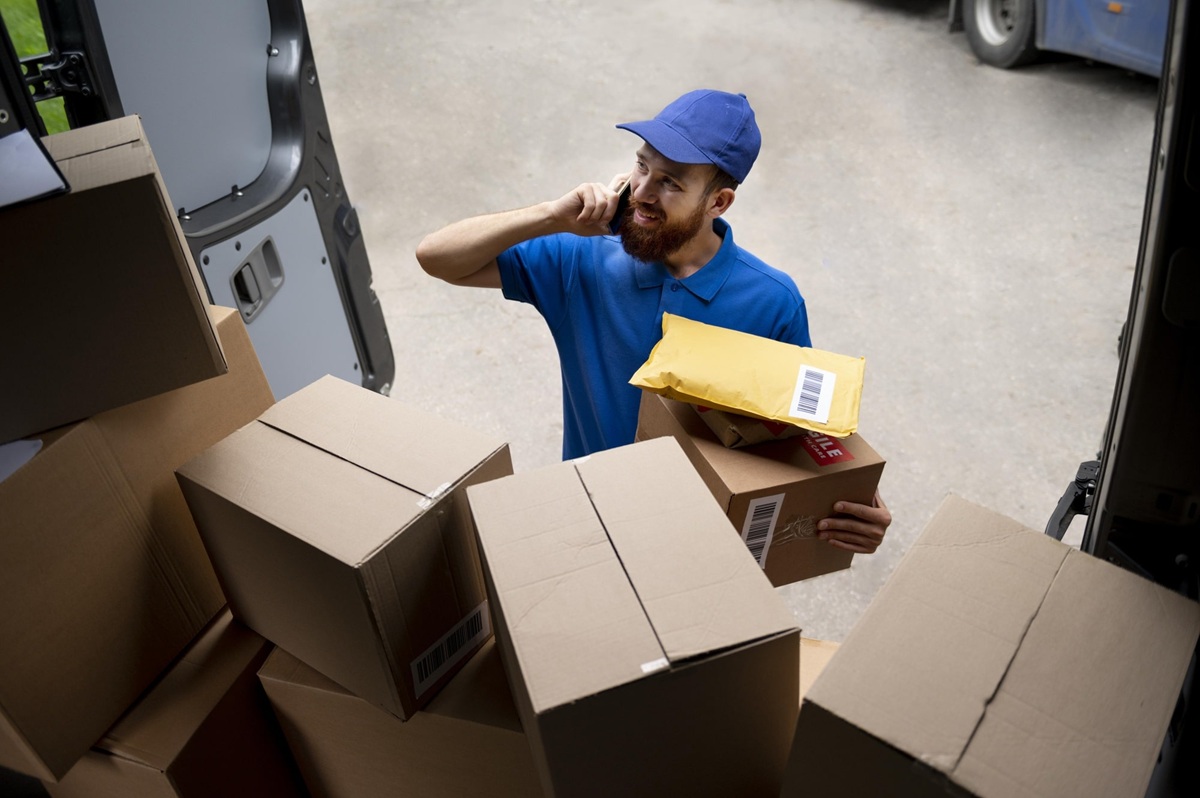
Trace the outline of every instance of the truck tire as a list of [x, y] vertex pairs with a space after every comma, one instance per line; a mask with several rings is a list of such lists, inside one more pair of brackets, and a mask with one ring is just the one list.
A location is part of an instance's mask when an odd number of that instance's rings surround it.
[[1035, 38], [1035, 9], [1034, 0], [965, 0], [963, 8], [963, 23], [968, 41], [976, 56], [985, 63], [1002, 68], [1010, 68], [1033, 62], [1038, 56]]

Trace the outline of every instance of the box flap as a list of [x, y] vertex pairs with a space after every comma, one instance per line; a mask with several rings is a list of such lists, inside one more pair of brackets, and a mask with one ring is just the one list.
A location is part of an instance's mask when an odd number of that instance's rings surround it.
[[576, 470], [568, 463], [503, 478], [467, 488], [486, 566], [498, 600], [492, 606], [499, 626], [506, 628], [535, 714], [643, 677], [646, 666], [663, 663], [664, 653], [616, 555]]
[[261, 421], [425, 496], [438, 497], [504, 444], [463, 427], [332, 376], [326, 376], [280, 402], [263, 414]]
[[128, 144], [139, 142], [145, 138], [140, 118], [135, 115], [127, 116], [69, 130], [43, 137], [42, 141], [51, 157], [62, 166], [61, 162], [82, 155]]
[[925, 763], [947, 772], [958, 763], [1070, 549], [1011, 520], [954, 496], [949, 495], [809, 692], [808, 699]]
[[1200, 631], [1200, 605], [1151, 582], [1084, 553], [1071, 550], [955, 772], [955, 780], [981, 795], [1015, 791], [1023, 794], [1111, 796], [1141, 795], [1145, 792]]
[[[505, 676], [499, 652], [493, 639], [489, 639], [458, 673], [418, 715], [436, 715], [519, 732], [523, 731]], [[309, 667], [282, 649], [275, 648], [258, 671], [259, 678], [339, 695], [353, 696], [348, 690]]]
[[776, 593], [674, 438], [660, 438], [617, 449], [576, 463], [598, 515], [660, 641], [667, 659], [672, 663], [796, 629], [795, 617]]
[[329, 456], [323, 451], [265, 424], [254, 422], [240, 429], [177, 469], [178, 475], [238, 505], [249, 512], [348, 565], [358, 566], [423, 512], [424, 497], [353, 464]]
[[96, 747], [111, 754], [164, 771], [172, 764], [237, 678], [269, 644], [260, 636], [233, 621], [227, 609], [207, 628], [155, 686], [124, 716], [110, 729]]

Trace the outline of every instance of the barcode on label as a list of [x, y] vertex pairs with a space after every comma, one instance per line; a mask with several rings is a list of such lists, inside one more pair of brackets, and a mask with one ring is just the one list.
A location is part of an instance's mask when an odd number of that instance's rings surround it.
[[823, 424], [828, 423], [836, 379], [835, 373], [805, 365], [801, 367], [797, 378], [796, 385], [789, 412], [792, 417], [800, 418]]
[[778, 494], [751, 500], [743, 526], [742, 537], [752, 555], [761, 568], [765, 568], [767, 555], [774, 533], [784, 495]]
[[411, 667], [414, 684], [414, 693], [418, 697], [447, 671], [474, 649], [476, 644], [490, 635], [490, 618], [486, 601], [469, 614], [438, 641], [412, 662]]

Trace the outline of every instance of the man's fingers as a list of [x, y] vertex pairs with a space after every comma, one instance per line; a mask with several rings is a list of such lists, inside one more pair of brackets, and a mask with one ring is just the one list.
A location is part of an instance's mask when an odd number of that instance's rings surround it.
[[599, 183], [582, 184], [576, 192], [581, 204], [580, 211], [576, 219], [577, 223], [586, 227], [604, 226], [612, 215], [616, 207], [618, 195], [607, 187]]
[[877, 550], [879, 543], [870, 539], [865, 538], [849, 539], [844, 539], [840, 537], [828, 538], [827, 541], [831, 546], [856, 553], [871, 554]]

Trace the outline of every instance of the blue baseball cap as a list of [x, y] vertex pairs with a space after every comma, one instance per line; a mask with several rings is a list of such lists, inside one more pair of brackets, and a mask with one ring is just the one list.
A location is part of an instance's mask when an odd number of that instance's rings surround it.
[[633, 132], [668, 159], [681, 163], [712, 163], [729, 174], [740, 184], [748, 174], [760, 150], [761, 136], [753, 111], [744, 95], [704, 89], [690, 92], [672, 102], [651, 120], [621, 124], [615, 127]]

